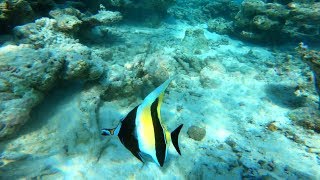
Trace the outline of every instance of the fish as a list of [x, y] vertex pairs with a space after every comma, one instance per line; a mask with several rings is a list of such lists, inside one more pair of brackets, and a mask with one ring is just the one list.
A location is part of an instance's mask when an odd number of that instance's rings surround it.
[[169, 146], [171, 142], [180, 156], [181, 154], [178, 141], [179, 134], [184, 124], [181, 124], [174, 130], [170, 133], [164, 125], [162, 121], [161, 114], [161, 108], [164, 96], [164, 92], [169, 85], [173, 78], [170, 78], [154, 90], [147, 96], [145, 98], [142, 103], [138, 105], [129, 112], [119, 123], [115, 128], [111, 129], [103, 128], [101, 134], [105, 136], [118, 136], [122, 144], [139, 160], [144, 163], [150, 156], [152, 160], [162, 168], [166, 159]]

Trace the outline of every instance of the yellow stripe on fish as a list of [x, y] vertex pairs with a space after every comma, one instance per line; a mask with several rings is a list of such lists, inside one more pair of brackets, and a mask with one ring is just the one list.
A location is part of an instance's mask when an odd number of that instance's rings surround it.
[[140, 135], [141, 141], [139, 142], [143, 142], [146, 147], [145, 146], [145, 150], [150, 150], [154, 149], [155, 144], [154, 131], [152, 119], [150, 111], [150, 106], [148, 106], [143, 108], [140, 116], [137, 116], [137, 120], [135, 120], [141, 123], [138, 126], [138, 130], [137, 132], [138, 136]]

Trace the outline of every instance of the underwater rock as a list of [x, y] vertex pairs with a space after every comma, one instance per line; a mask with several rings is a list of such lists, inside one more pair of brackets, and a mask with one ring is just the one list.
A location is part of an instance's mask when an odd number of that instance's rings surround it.
[[188, 22], [191, 24], [196, 24], [201, 22], [205, 23], [206, 22], [208, 18], [207, 18], [205, 13], [202, 9], [202, 5], [201, 7], [202, 2], [196, 1], [191, 2], [193, 3], [186, 3], [182, 1], [177, 1], [173, 6], [168, 9], [168, 14], [176, 19], [180, 19]]
[[213, 32], [220, 34], [231, 34], [229, 33], [233, 32], [233, 27], [232, 23], [234, 22], [230, 21], [225, 20], [227, 19], [222, 18], [216, 18], [211, 20], [207, 23], [208, 27], [208, 31]]
[[35, 14], [29, 2], [25, 0], [15, 0], [11, 1], [1, 1], [0, 4], [0, 25], [1, 23], [0, 29], [0, 33], [8, 31], [16, 25], [32, 21], [35, 18]]
[[313, 72], [314, 76], [314, 80], [315, 88], [317, 92], [319, 97], [319, 101], [318, 103], [320, 109], [320, 80], [319, 82], [320, 76], [320, 51], [310, 50], [308, 49], [306, 45], [305, 45], [301, 42], [297, 48], [296, 49], [297, 52], [300, 56], [302, 60], [303, 61], [308, 65]]
[[118, 22], [122, 19], [122, 15], [118, 12], [108, 11], [104, 10], [100, 10], [97, 14], [93, 15], [86, 15], [82, 13], [78, 10], [74, 8], [67, 8], [63, 9], [57, 9], [49, 12], [50, 16], [54, 18], [57, 22], [57, 27], [59, 30], [71, 33], [74, 33], [80, 30], [84, 31], [84, 29], [90, 29], [94, 27], [95, 26], [103, 25], [107, 25]]
[[85, 75], [88, 71], [89, 70], [89, 66], [88, 62], [87, 62], [83, 60], [79, 59], [78, 61], [72, 61], [66, 65], [68, 70], [66, 72], [66, 79], [75, 79], [77, 77], [81, 77], [85, 76]]
[[203, 8], [203, 10], [208, 17], [213, 18], [223, 18], [228, 20], [232, 20], [240, 9], [240, 5], [235, 1], [225, 0], [218, 0], [213, 2], [209, 1]]
[[315, 2], [310, 4], [308, 3], [301, 3], [301, 4], [292, 2], [290, 12], [290, 16], [288, 16], [287, 20], [284, 25], [282, 31], [289, 36], [294, 39], [298, 39], [300, 41], [304, 41], [308, 40], [309, 41], [318, 42], [318, 41], [320, 37], [319, 31], [320, 17], [320, 2]]
[[81, 13], [78, 9], [72, 8], [65, 8], [63, 9], [56, 9], [49, 12], [49, 15], [54, 18], [58, 18], [65, 15], [74, 16], [80, 19], [80, 18], [85, 15]]
[[249, 40], [250, 42], [250, 40], [259, 41], [263, 40], [263, 38], [264, 36], [260, 34], [255, 33], [250, 31], [244, 31], [244, 30], [240, 32], [241, 38], [245, 40]]
[[228, 21], [233, 21], [235, 16], [239, 10], [240, 8], [240, 3], [235, 1], [223, 0], [218, 0], [214, 1], [206, 0], [198, 1], [200, 0], [180, 0], [175, 2], [175, 4], [168, 9], [168, 13], [173, 17], [186, 21], [190, 24], [209, 23], [207, 22], [211, 19], [222, 18]]
[[[34, 23], [30, 23], [23, 26], [19, 26], [15, 28], [15, 35], [19, 38], [21, 43], [26, 43], [30, 44], [36, 48], [42, 48], [48, 46], [52, 48], [52, 54], [55, 55], [55, 54], [60, 55], [65, 62], [66, 67], [63, 75], [61, 79], [67, 79], [69, 80], [83, 78], [88, 78], [92, 80], [99, 78], [102, 73], [103, 66], [99, 65], [95, 67], [95, 63], [100, 62], [101, 58], [91, 51], [91, 49], [79, 43], [75, 40], [71, 38], [67, 35], [59, 31], [55, 24], [57, 23], [55, 20], [46, 18], [41, 18]], [[89, 60], [95, 58], [98, 59], [94, 62]]]
[[184, 37], [182, 41], [183, 46], [187, 48], [185, 52], [191, 52], [193, 53], [199, 50], [200, 51], [208, 50], [209, 48], [209, 44], [207, 39], [204, 34], [204, 30], [202, 29], [194, 29], [190, 28], [186, 30], [185, 33]]
[[40, 18], [33, 23], [29, 23], [22, 26], [18, 26], [14, 28], [13, 32], [17, 40], [22, 44], [28, 44], [36, 49], [41, 48], [53, 46], [58, 46], [56, 45], [62, 46], [65, 44], [74, 44], [78, 42], [78, 41], [69, 37], [65, 34], [61, 32], [58, 31], [57, 26], [57, 21], [53, 19], [45, 18]]
[[196, 126], [192, 125], [192, 126], [188, 128], [187, 135], [188, 133], [189, 137], [197, 141], [201, 141], [205, 136], [206, 135], [206, 131], [205, 128], [203, 128]]
[[109, 70], [107, 76], [109, 80], [101, 82], [101, 83], [108, 87], [108, 93], [103, 95], [103, 99], [108, 100], [118, 97], [122, 97], [124, 96], [129, 97], [133, 97], [129, 100], [134, 102], [137, 97], [144, 97], [157, 86], [169, 78], [175, 75], [179, 67], [178, 63], [171, 54], [164, 53], [163, 51], [156, 52], [149, 54], [143, 53], [135, 55], [131, 61], [127, 62], [123, 66], [116, 64], [107, 67]]
[[89, 48], [70, 38], [62, 32], [58, 32], [55, 25], [57, 21], [46, 18], [42, 18], [33, 23], [18, 27], [15, 30], [16, 36], [21, 38], [20, 43], [31, 43], [18, 46], [9, 45], [0, 48], [0, 69], [1, 73], [0, 78], [1, 101], [0, 112], [1, 121], [0, 126], [0, 139], [10, 135], [19, 129], [22, 125], [26, 123], [29, 118], [30, 111], [43, 100], [44, 93], [55, 87], [60, 80], [79, 80], [88, 81], [100, 78], [104, 71], [105, 67], [102, 59]]
[[[201, 71], [206, 65], [206, 61], [203, 60], [187, 52], [184, 52], [180, 50], [177, 50], [175, 55], [174, 58], [186, 73], [188, 74], [192, 72], [197, 72], [197, 73]], [[194, 52], [195, 53], [198, 51]]]
[[272, 30], [277, 29], [277, 28], [279, 24], [279, 22], [271, 20], [266, 16], [258, 15], [253, 18], [253, 23], [258, 29], [263, 30]]
[[52, 88], [63, 66], [63, 59], [60, 57], [54, 57], [50, 51], [46, 49], [42, 50], [35, 50], [24, 45], [18, 46], [7, 46], [0, 48], [0, 63], [1, 79], [5, 79], [6, 86], [11, 88], [5, 90], [6, 93], [12, 94], [12, 98], [6, 99], [1, 99], [1, 113], [0, 111], [1, 122], [0, 139], [15, 132], [16, 130], [28, 120], [30, 111], [36, 105], [42, 100], [43, 96], [41, 92]]
[[288, 115], [288, 116], [292, 122], [293, 121], [296, 124], [303, 127], [303, 128], [312, 130], [318, 133], [320, 133], [320, 115], [319, 110], [310, 107], [306, 107], [304, 108], [300, 108], [290, 112]]
[[278, 130], [278, 127], [274, 124], [276, 123], [272, 122], [268, 124], [266, 128], [271, 131], [273, 132]]
[[[0, 1], [0, 33], [7, 33], [11, 31], [15, 26], [20, 25], [34, 21], [37, 17], [47, 16], [49, 11], [58, 5], [56, 4], [55, 0], [40, 0], [42, 1], [36, 0], [38, 1], [32, 0], [2, 0], [4, 1]], [[58, 1], [59, 4], [62, 1]]]
[[270, 41], [270, 38], [275, 41], [281, 40], [281, 28], [283, 25], [284, 19], [288, 17], [289, 11], [285, 7], [279, 4], [265, 3], [259, 0], [244, 0], [241, 5], [241, 9], [235, 17], [235, 29], [234, 35], [237, 35], [244, 39], [258, 42], [266, 40]]
[[[318, 32], [320, 19], [320, 3], [316, 2], [311, 4], [307, 3], [303, 3], [291, 2], [288, 6], [276, 3], [268, 3], [258, 0], [244, 0], [241, 5], [241, 9], [235, 17], [235, 28], [236, 30], [233, 35], [239, 36], [241, 38], [248, 40], [259, 42], [267, 42], [271, 40], [273, 43], [284, 42], [288, 39], [297, 41], [306, 40], [317, 42], [317, 40], [320, 36]], [[241, 33], [243, 32], [249, 32], [247, 33]], [[247, 34], [251, 32], [251, 35]]]
[[[124, 12], [124, 14], [131, 16], [135, 16], [140, 15], [144, 16], [155, 15], [157, 14], [161, 16], [165, 15], [167, 10], [175, 1], [176, 0], [160, 0], [162, 1], [156, 0], [137, 0], [133, 1], [121, 0], [107, 0], [104, 4], [107, 8], [110, 7], [113, 9], [117, 8], [120, 12]], [[140, 17], [135, 17], [138, 18]]]
[[67, 8], [63, 9], [57, 9], [49, 12], [50, 16], [54, 18], [57, 22], [57, 28], [62, 31], [70, 32], [74, 32], [79, 30], [79, 27], [82, 22], [82, 21], [78, 19], [81, 18], [81, 14], [79, 10], [72, 8]]
[[120, 12], [116, 12], [110, 11], [100, 10], [98, 13], [89, 17], [86, 17], [82, 19], [84, 22], [92, 26], [103, 25], [107, 25], [115, 23], [120, 21], [121, 19], [122, 21], [122, 16]]
[[174, 59], [173, 57], [167, 54], [163, 54], [160, 52], [155, 52], [157, 53], [150, 54], [146, 59], [143, 66], [143, 72], [145, 72], [148, 79], [152, 84], [156, 85], [160, 84], [175, 74], [177, 70], [178, 64]]
[[100, 136], [97, 116], [98, 109], [100, 105], [100, 95], [104, 90], [101, 86], [90, 83], [83, 85], [76, 83], [72, 83], [72, 85], [67, 85], [50, 92], [45, 101], [35, 108], [31, 116], [32, 119], [17, 132], [18, 136], [7, 141], [0, 142], [1, 151], [0, 156], [0, 178], [26, 177], [43, 176], [48, 174], [64, 174], [59, 166], [60, 159], [71, 159], [80, 155], [88, 156], [81, 161], [86, 162], [97, 162], [102, 150], [106, 146], [108, 139], [101, 140]]

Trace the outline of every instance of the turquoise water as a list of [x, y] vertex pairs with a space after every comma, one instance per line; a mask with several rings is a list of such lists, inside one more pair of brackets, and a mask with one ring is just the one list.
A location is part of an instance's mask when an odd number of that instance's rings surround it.
[[[320, 141], [319, 88], [320, 58], [319, 47], [320, 1], [271, 1], [249, 0], [240, 1], [218, 0], [186, 0], [76, 1], [25, 1], [0, 1], [0, 179], [152, 179], [320, 179]], [[151, 144], [148, 152], [140, 146], [141, 161], [121, 143], [126, 142], [134, 146], [132, 139], [101, 135], [101, 128], [111, 129], [117, 127], [130, 111], [142, 103], [147, 104], [144, 98], [169, 78], [171, 82], [165, 90], [161, 110], [157, 114], [165, 130], [170, 133], [183, 123], [178, 144], [182, 155], [178, 154], [171, 140], [166, 139], [167, 151], [163, 167], [150, 155], [155, 152], [161, 139], [155, 139], [154, 123], [151, 130], [141, 125], [143, 121], [156, 122], [155, 118], [131, 118], [132, 124], [124, 126], [122, 133], [132, 132], [128, 135], [142, 145]], [[157, 112], [150, 109], [146, 113]]]

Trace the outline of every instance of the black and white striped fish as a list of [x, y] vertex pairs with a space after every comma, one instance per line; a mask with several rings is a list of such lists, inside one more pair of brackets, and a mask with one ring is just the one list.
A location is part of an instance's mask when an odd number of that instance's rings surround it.
[[112, 129], [102, 129], [102, 135], [108, 136], [109, 135], [117, 135], [124, 146], [137, 158], [144, 163], [144, 160], [145, 155], [149, 155], [158, 165], [162, 167], [167, 156], [167, 152], [171, 141], [172, 143], [179, 154], [181, 154], [178, 144], [178, 136], [183, 125], [178, 126], [172, 133], [168, 132], [161, 120], [161, 107], [164, 95], [164, 92], [170, 83], [172, 79], [169, 79], [166, 81], [147, 96], [142, 103], [129, 112], [126, 117], [122, 120], [116, 128]]

